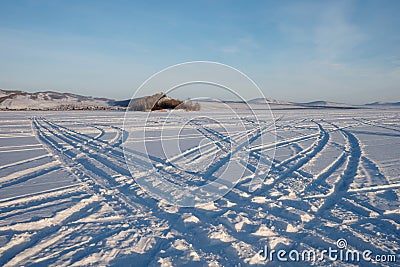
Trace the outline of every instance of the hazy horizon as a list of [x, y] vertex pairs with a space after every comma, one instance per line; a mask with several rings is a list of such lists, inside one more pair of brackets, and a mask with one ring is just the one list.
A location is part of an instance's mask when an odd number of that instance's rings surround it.
[[[317, 2], [313, 1], [261, 2], [243, 2], [207, 1], [199, 3], [162, 2], [152, 3], [110, 2], [106, 1], [32, 2], [28, 1], [16, 2], [0, 2], [0, 56], [2, 63], [0, 69], [0, 88], [21, 90], [30, 92], [47, 90], [118, 99], [129, 99], [138, 87], [151, 75], [169, 66], [184, 62], [201, 60], [221, 62], [238, 69], [246, 74], [257, 83], [267, 98], [297, 102], [306, 102], [320, 100], [353, 104], [363, 104], [377, 101], [390, 102], [399, 101], [398, 85], [400, 81], [400, 19], [397, 13], [400, 7], [399, 1], [337, 1]], [[254, 98], [243, 88], [239, 93], [248, 100]], [[155, 88], [154, 93], [165, 89]]]

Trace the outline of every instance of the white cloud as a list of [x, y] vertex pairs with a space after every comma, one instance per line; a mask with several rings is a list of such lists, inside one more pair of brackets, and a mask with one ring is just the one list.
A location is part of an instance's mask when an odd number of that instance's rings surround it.
[[340, 61], [342, 57], [346, 57], [354, 49], [367, 40], [367, 35], [358, 27], [353, 23], [350, 22], [348, 16], [351, 11], [351, 7], [340, 2], [335, 2], [321, 12], [320, 17], [319, 24], [315, 27], [313, 40], [316, 46], [318, 57], [326, 61]]

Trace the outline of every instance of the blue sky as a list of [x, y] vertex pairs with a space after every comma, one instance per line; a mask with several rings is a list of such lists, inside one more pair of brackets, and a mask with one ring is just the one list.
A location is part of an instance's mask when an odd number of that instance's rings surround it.
[[[400, 101], [400, 1], [137, 1], [49, 1], [0, 1], [0, 88], [32, 91], [50, 90], [116, 98], [129, 98], [140, 84], [153, 74], [168, 66], [187, 61], [204, 60], [216, 61], [236, 67], [252, 78], [269, 98], [296, 101], [328, 100], [341, 102], [358, 103], [377, 101]], [[241, 94], [246, 98], [252, 97], [244, 88]]]

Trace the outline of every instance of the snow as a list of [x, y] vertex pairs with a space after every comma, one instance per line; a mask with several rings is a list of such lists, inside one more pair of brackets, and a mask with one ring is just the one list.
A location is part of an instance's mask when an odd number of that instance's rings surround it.
[[[238, 130], [237, 119], [216, 108], [201, 112], [154, 113], [149, 121], [152, 133], [148, 140], [149, 154], [157, 160], [154, 171], [145, 164], [147, 157], [130, 148], [132, 144], [139, 149], [141, 142], [140, 138], [129, 138], [123, 127], [124, 113], [111, 111], [31, 112], [1, 112], [0, 125], [0, 266], [49, 265], [54, 266], [122, 265], [147, 266], [232, 266], [265, 265], [256, 255], [266, 244], [272, 249], [327, 249], [329, 245], [335, 248], [336, 240], [345, 237], [350, 247], [360, 251], [368, 249], [377, 254], [400, 254], [400, 177], [399, 158], [400, 118], [398, 109], [317, 109], [275, 110], [276, 126], [275, 139], [268, 143], [259, 142], [257, 138], [243, 147], [254, 157], [260, 157], [264, 160], [257, 166], [251, 158], [247, 166], [240, 157], [231, 156], [235, 166], [246, 170], [235, 187], [222, 197], [207, 203], [200, 203], [192, 207], [182, 207], [156, 199], [134, 179], [148, 180], [153, 186], [168, 192], [173, 192], [154, 176], [155, 172], [163, 173], [173, 183], [194, 185], [205, 183], [212, 175], [196, 180], [189, 176], [182, 176], [182, 168], [192, 168], [197, 171], [219, 175], [227, 162], [214, 167], [229, 149], [229, 140], [241, 144], [252, 131], [237, 131], [228, 139], [224, 130], [215, 123], [204, 120], [198, 126], [185, 128], [180, 139], [176, 135], [177, 130], [191, 115], [213, 117]], [[180, 143], [182, 152], [171, 150], [169, 156], [157, 150], [162, 123], [166, 128], [163, 136], [168, 148]], [[149, 113], [131, 112], [135, 120], [124, 126], [140, 132]], [[132, 176], [125, 161], [124, 150], [136, 165]], [[317, 264], [323, 266], [342, 265], [327, 259]], [[248, 118], [250, 114], [240, 110], [240, 104], [235, 104], [241, 118]], [[256, 180], [265, 172], [269, 172], [265, 180]], [[260, 122], [267, 124], [261, 110]], [[177, 197], [185, 196], [185, 192], [175, 192]], [[275, 158], [269, 156], [275, 146]], [[167, 122], [167, 116], [172, 116], [172, 122]], [[250, 120], [245, 120], [248, 127], [252, 125]], [[257, 185], [249, 187], [255, 179]]]
[[52, 109], [67, 105], [80, 106], [96, 106], [107, 107], [114, 100], [102, 98], [97, 98], [72, 94], [68, 93], [61, 93], [49, 91], [43, 92], [31, 93], [20, 91], [14, 91], [0, 90], [0, 97], [7, 97], [0, 102], [0, 109], [13, 109], [17, 110], [24, 109], [33, 109], [37, 110], [44, 109]]

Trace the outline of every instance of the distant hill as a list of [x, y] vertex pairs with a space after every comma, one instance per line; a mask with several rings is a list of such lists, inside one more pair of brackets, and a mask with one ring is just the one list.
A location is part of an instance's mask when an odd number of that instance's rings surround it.
[[248, 102], [248, 103], [253, 104], [263, 104], [265, 103], [279, 105], [292, 105], [296, 103], [292, 102], [278, 100], [266, 98], [255, 98], [257, 99], [253, 99], [249, 101]]
[[312, 107], [317, 107], [334, 108], [360, 108], [358, 106], [342, 103], [333, 102], [325, 101], [314, 101], [310, 102], [302, 103], [297, 103], [298, 105]]
[[345, 108], [349, 109], [356, 108], [361, 108], [361, 107], [354, 105], [347, 104], [334, 102], [324, 101], [320, 100], [322, 101], [303, 102], [305, 103], [297, 102], [293, 102], [277, 100], [265, 98], [255, 98], [257, 99], [250, 100], [249, 103], [252, 104], [263, 104], [268, 103], [272, 110], [273, 109], [287, 109], [316, 108], [338, 108], [342, 109]]
[[49, 91], [30, 93], [17, 90], [0, 90], [0, 109], [19, 110], [25, 109], [32, 110], [48, 110], [46, 109], [57, 110], [82, 109], [107, 109], [110, 107], [110, 103], [115, 102], [115, 100], [104, 98], [85, 96], [69, 93], [62, 93]]
[[184, 102], [176, 99], [171, 98], [162, 93], [155, 94], [155, 95], [132, 99], [124, 100], [118, 100], [88, 96], [84, 96], [70, 93], [62, 93], [49, 91], [30, 93], [18, 90], [4, 90], [0, 89], [0, 110], [124, 110], [127, 108], [138, 111], [170, 109], [177, 108], [187, 110], [199, 110], [201, 106], [197, 103], [193, 103], [189, 101]]
[[400, 102], [375, 102], [371, 103], [365, 104], [365, 106], [375, 106], [392, 107], [400, 107]]

